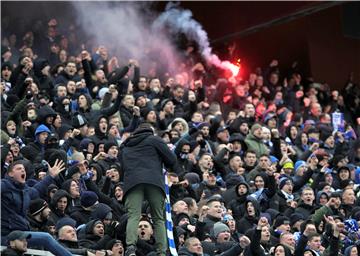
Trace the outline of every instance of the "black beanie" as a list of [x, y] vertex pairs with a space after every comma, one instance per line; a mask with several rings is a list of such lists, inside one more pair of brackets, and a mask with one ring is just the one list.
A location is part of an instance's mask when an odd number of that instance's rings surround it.
[[118, 146], [114, 141], [109, 141], [105, 143], [104, 146], [104, 152], [107, 153], [109, 149], [113, 146], [119, 147]]
[[46, 201], [42, 199], [35, 199], [30, 202], [29, 211], [30, 215], [33, 216], [34, 216], [42, 212], [48, 205]]
[[19, 99], [16, 95], [12, 94], [9, 94], [6, 99], [6, 103], [7, 103], [9, 107], [14, 107], [19, 100]]
[[106, 250], [112, 250], [113, 246], [117, 243], [121, 243], [123, 246], [123, 242], [121, 240], [113, 239], [109, 241], [106, 245]]

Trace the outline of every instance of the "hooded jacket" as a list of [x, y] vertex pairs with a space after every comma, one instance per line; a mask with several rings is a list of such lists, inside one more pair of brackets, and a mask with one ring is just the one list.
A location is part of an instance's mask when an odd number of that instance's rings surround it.
[[91, 249], [98, 250], [105, 249], [106, 247], [107, 242], [111, 241], [111, 237], [107, 235], [105, 235], [102, 237], [93, 234], [93, 230], [98, 220], [92, 220], [86, 224], [85, 229], [85, 233], [86, 233], [84, 238], [79, 240], [79, 245], [86, 248]]
[[[239, 233], [244, 234], [249, 230], [253, 228], [258, 223], [258, 219], [260, 216], [260, 207], [258, 203], [255, 198], [249, 197], [248, 197], [243, 205], [245, 213], [243, 218], [237, 223], [237, 229]], [[251, 202], [252, 203], [255, 209], [255, 216], [249, 216], [247, 209], [247, 205]]]
[[45, 145], [41, 144], [40, 143], [38, 139], [39, 134], [43, 132], [46, 132], [50, 134], [51, 132], [47, 126], [42, 124], [38, 126], [35, 132], [35, 142], [32, 142], [27, 145], [20, 150], [21, 154], [23, 154], [24, 157], [32, 162], [41, 162], [42, 159], [44, 159], [45, 149]]
[[29, 208], [31, 200], [36, 199], [41, 195], [45, 196], [47, 191], [47, 187], [55, 181], [51, 176], [47, 176], [41, 181], [37, 183], [34, 187], [30, 187], [25, 184], [21, 184], [17, 182], [9, 176], [5, 176], [5, 178], [1, 180], [1, 234], [5, 236], [14, 230], [21, 230], [26, 231], [30, 230], [29, 224], [26, 218], [26, 213]]
[[[50, 213], [49, 219], [50, 219], [55, 223], [60, 219], [68, 215], [66, 213], [69, 206], [69, 202], [71, 201], [71, 197], [70, 196], [65, 190], [59, 189], [53, 196], [50, 202], [49, 206], [51, 210], [51, 215]], [[66, 197], [68, 202], [67, 206], [65, 210], [65, 213], [60, 212], [57, 208], [57, 203], [62, 197]]]
[[144, 128], [138, 130], [122, 144], [120, 151], [120, 157], [124, 175], [124, 198], [125, 198], [129, 190], [140, 184], [149, 184], [160, 188], [165, 196], [165, 186], [163, 172], [163, 164], [169, 168], [175, 164], [176, 158], [162, 139], [153, 135], [153, 130]]

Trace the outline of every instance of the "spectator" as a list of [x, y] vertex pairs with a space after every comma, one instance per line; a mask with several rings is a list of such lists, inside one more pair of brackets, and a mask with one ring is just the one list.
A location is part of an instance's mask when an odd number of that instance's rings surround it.
[[[135, 131], [134, 136], [125, 141], [121, 150], [121, 158], [124, 165], [124, 181], [125, 185], [124, 190], [125, 204], [128, 210], [129, 216], [127, 227], [126, 238], [127, 250], [126, 255], [132, 256], [135, 255], [137, 238], [136, 233], [136, 228], [140, 217], [141, 203], [145, 197], [149, 202], [152, 215], [154, 219], [155, 233], [155, 237], [157, 250], [160, 255], [165, 255], [166, 245], [166, 233], [164, 217], [164, 187], [162, 169], [162, 162], [170, 168], [175, 162], [175, 158], [165, 144], [158, 138], [153, 136], [153, 131], [149, 124], [144, 124]], [[135, 181], [133, 177], [137, 177]]]

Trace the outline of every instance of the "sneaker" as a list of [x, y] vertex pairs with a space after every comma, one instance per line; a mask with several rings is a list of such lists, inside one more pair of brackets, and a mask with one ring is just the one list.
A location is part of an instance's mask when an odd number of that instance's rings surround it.
[[125, 254], [125, 256], [136, 256], [136, 246], [132, 245], [131, 245], [127, 247]]

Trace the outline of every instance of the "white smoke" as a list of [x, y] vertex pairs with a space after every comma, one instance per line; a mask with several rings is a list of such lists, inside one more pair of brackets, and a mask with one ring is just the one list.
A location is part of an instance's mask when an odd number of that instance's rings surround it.
[[154, 34], [151, 28], [152, 20], [155, 14], [150, 11], [151, 3], [147, 2], [72, 2], [77, 15], [77, 21], [81, 26], [87, 35], [93, 36], [98, 45], [103, 45], [112, 50], [112, 54], [123, 58], [119, 60], [122, 64], [128, 60], [124, 58], [134, 58], [140, 60], [140, 67], [151, 67], [155, 61], [173, 71], [179, 64], [180, 60], [178, 56], [178, 51], [167, 37], [162, 33]]
[[178, 7], [179, 6], [170, 2], [166, 7], [166, 11], [161, 14], [155, 21], [152, 28], [161, 28], [165, 26], [174, 34], [182, 33], [185, 34], [188, 39], [196, 42], [199, 46], [199, 50], [202, 56], [207, 62], [208, 64], [216, 66], [223, 69], [227, 69], [233, 72], [239, 69], [238, 67], [228, 61], [221, 61], [218, 56], [212, 53], [212, 49], [210, 45], [207, 33], [202, 27], [200, 23], [193, 19], [191, 10], [184, 10]]
[[[183, 61], [175, 44], [173, 39], [183, 33], [189, 40], [195, 41], [199, 46], [200, 53], [207, 63], [225, 69], [231, 69], [234, 65], [229, 62], [222, 62], [217, 55], [213, 54], [209, 42], [207, 34], [199, 23], [193, 19], [191, 11], [181, 9], [170, 3], [167, 5], [166, 10], [155, 19], [156, 13], [151, 12], [151, 3], [147, 2], [72, 2], [77, 14], [77, 21], [88, 34], [94, 36], [96, 41], [100, 45], [104, 45], [113, 50], [117, 56], [124, 56], [139, 59], [140, 63], [140, 67], [151, 67], [155, 61], [160, 65], [174, 74]], [[126, 62], [123, 58], [122, 63]]]

